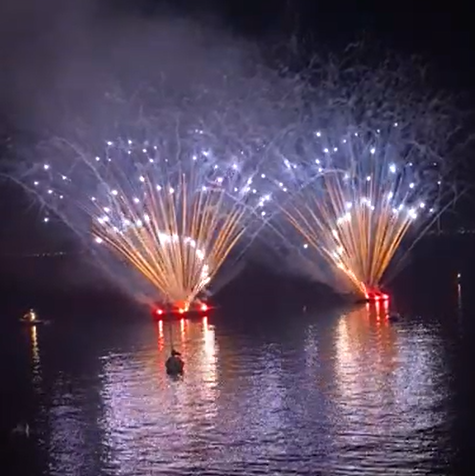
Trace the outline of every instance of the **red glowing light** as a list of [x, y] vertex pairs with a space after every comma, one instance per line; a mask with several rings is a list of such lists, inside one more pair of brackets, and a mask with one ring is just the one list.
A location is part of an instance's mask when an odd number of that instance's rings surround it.
[[366, 293], [366, 299], [368, 302], [372, 302], [387, 301], [390, 299], [389, 295], [381, 292], [382, 291], [376, 290], [371, 290]]
[[208, 310], [208, 306], [206, 304], [202, 304], [201, 306], [201, 310], [203, 311], [207, 311]]
[[156, 311], [155, 311], [157, 315], [161, 315], [163, 314], [163, 310], [161, 309], [156, 309]]
[[180, 308], [179, 311], [180, 314], [183, 314], [185, 312], [184, 309]]

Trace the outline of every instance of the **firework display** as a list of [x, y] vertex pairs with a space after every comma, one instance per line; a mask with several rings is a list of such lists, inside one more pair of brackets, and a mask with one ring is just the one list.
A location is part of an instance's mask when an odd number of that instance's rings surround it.
[[178, 156], [158, 141], [138, 141], [120, 138], [105, 143], [103, 152], [97, 156], [83, 152], [61, 141], [56, 158], [36, 166], [28, 175], [29, 183], [50, 214], [43, 218], [47, 223], [56, 215], [82, 237], [90, 236], [95, 248], [104, 247], [130, 268], [139, 272], [160, 299], [185, 309], [207, 288], [246, 230], [248, 243], [252, 242], [253, 224], [257, 216], [264, 218], [269, 197], [259, 191], [265, 183], [266, 174], [260, 174], [244, 160], [234, 157], [216, 155], [211, 148], [202, 149], [203, 131], [193, 130]]
[[[418, 145], [408, 143], [404, 125], [393, 123], [386, 128], [373, 130], [351, 127], [340, 130], [336, 128], [329, 131], [315, 131], [304, 140], [311, 146], [313, 152], [296, 165], [284, 159], [283, 168], [287, 170], [288, 181], [281, 183], [281, 188], [286, 189], [288, 198], [282, 205], [282, 214], [301, 239], [300, 247], [304, 255], [317, 266], [319, 258], [323, 258], [335, 271], [342, 290], [356, 292], [367, 297], [379, 293], [379, 288], [390, 264], [397, 265], [398, 260], [403, 258], [403, 251], [408, 251], [453, 198], [452, 191], [444, 183], [447, 167], [443, 160], [435, 156], [424, 153]], [[292, 236], [287, 229], [282, 235]]]
[[[400, 63], [392, 58], [368, 66], [359, 59], [360, 47], [347, 47], [342, 59], [331, 56], [311, 63], [313, 69], [295, 74], [285, 68], [277, 71], [262, 65], [261, 57], [253, 55], [245, 74], [233, 74], [233, 68], [216, 66], [216, 76], [191, 85], [182, 96], [165, 80], [161, 94], [154, 89], [117, 101], [102, 115], [94, 114], [93, 133], [83, 131], [84, 125], [70, 127], [80, 139], [48, 141], [47, 147], [27, 160], [27, 172], [16, 174], [15, 180], [33, 191], [51, 214], [43, 218], [47, 222], [58, 217], [92, 245], [111, 274], [116, 274], [114, 262], [125, 263], [127, 272], [138, 274], [159, 299], [186, 309], [215, 281], [224, 263], [260, 236], [269, 250], [279, 250], [279, 260], [272, 254], [272, 264], [282, 267], [289, 263], [298, 273], [309, 273], [341, 291], [367, 296], [378, 293], [386, 278], [402, 264], [408, 251], [456, 197], [453, 182], [454, 144], [463, 144], [456, 135], [460, 116], [454, 115], [449, 101], [425, 87], [425, 74], [412, 61]], [[114, 132], [99, 132], [105, 126]], [[131, 111], [140, 110], [138, 119]]]

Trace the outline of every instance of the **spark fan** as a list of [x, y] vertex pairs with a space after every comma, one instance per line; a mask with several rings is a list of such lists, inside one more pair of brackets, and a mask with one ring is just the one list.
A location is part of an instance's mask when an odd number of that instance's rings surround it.
[[[43, 220], [48, 223], [55, 215], [66, 223], [82, 238], [93, 237], [96, 250], [111, 275], [116, 273], [114, 265], [117, 261], [125, 264], [127, 269], [138, 273], [157, 299], [186, 310], [208, 287], [231, 254], [236, 251], [236, 246], [246, 233], [250, 245], [256, 230], [252, 229], [252, 222], [261, 223], [255, 218], [264, 216], [267, 197], [259, 194], [255, 170], [244, 160], [231, 156], [215, 154], [211, 148], [198, 148], [193, 140], [194, 135], [189, 142], [183, 142], [180, 155], [173, 154], [161, 142], [126, 140], [119, 138], [114, 141], [108, 141], [102, 154], [95, 155], [82, 151], [75, 145], [60, 140], [56, 147], [61, 153], [38, 165], [21, 180], [31, 185], [49, 213]], [[202, 131], [193, 131], [202, 141]], [[106, 247], [106, 253], [99, 250]], [[109, 255], [112, 251], [112, 263]]]
[[[329, 263], [336, 272], [341, 288], [355, 292], [362, 296], [378, 295], [380, 286], [390, 268], [394, 270], [403, 259], [405, 252], [409, 250], [453, 199], [451, 188], [444, 183], [446, 168], [442, 160], [424, 155], [416, 144], [409, 144], [403, 140], [405, 132], [398, 123], [394, 123], [386, 130], [367, 131], [352, 127], [337, 135], [326, 134], [322, 131], [315, 131], [311, 139], [315, 153], [312, 163], [306, 162], [306, 181], [290, 181], [287, 187], [292, 190], [291, 195], [282, 208], [286, 220], [304, 241], [301, 245], [304, 255], [316, 264], [319, 258], [311, 258], [312, 251]], [[294, 175], [302, 168], [300, 163]]]

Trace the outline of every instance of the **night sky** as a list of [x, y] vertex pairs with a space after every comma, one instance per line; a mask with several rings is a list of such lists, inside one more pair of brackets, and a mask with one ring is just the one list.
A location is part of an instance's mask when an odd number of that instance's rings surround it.
[[[186, 37], [188, 25], [198, 25], [210, 34], [210, 41], [232, 43], [257, 42], [260, 46], [295, 43], [303, 64], [314, 54], [342, 49], [350, 42], [364, 39], [375, 55], [388, 49], [406, 56], [418, 55], [430, 65], [431, 83], [460, 97], [465, 107], [472, 107], [475, 70], [473, 59], [475, 32], [472, 27], [469, 2], [412, 2], [342, 1], [266, 0], [243, 1], [239, 0], [164, 1], [142, 0], [134, 2], [123, 0], [82, 1], [64, 0], [6, 0], [0, 3], [0, 139], [1, 163], [4, 167], [15, 153], [17, 142], [27, 142], [60, 124], [66, 107], [70, 110], [94, 107], [103, 81], [118, 74], [123, 78], [135, 80], [141, 75], [156, 75], [160, 73], [158, 65], [149, 63], [145, 52], [155, 31], [168, 35], [170, 58], [196, 55], [192, 39]], [[38, 210], [15, 189], [2, 183], [0, 191], [0, 215], [3, 225], [0, 230], [0, 244], [3, 255], [51, 250], [71, 246], [63, 230], [57, 229], [39, 232]], [[462, 207], [463, 222], [471, 226], [472, 202], [468, 199]], [[57, 97], [68, 98], [65, 102], [57, 101]]]

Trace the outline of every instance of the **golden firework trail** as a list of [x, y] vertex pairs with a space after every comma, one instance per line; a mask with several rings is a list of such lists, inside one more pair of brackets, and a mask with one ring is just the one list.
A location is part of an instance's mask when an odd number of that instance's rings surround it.
[[[297, 190], [282, 208], [286, 219], [304, 240], [304, 249], [310, 248], [325, 259], [337, 272], [345, 288], [349, 287], [364, 296], [377, 291], [391, 263], [395, 262], [403, 241], [411, 236], [413, 245], [423, 232], [416, 221], [426, 225], [438, 216], [433, 207], [426, 207], [426, 201], [434, 198], [433, 191], [440, 187], [441, 181], [434, 178], [434, 162], [431, 166], [429, 181], [424, 181], [420, 165], [415, 163], [414, 154], [399, 155], [380, 137], [379, 133], [363, 138], [357, 133], [348, 134], [339, 139], [337, 147], [327, 140], [321, 149], [322, 158], [315, 161], [318, 165], [318, 171], [311, 180]], [[323, 135], [319, 132], [315, 135], [320, 139]]]
[[175, 188], [169, 185], [159, 189], [146, 177], [144, 181], [145, 192], [140, 215], [132, 201], [119, 189], [112, 208], [107, 210], [111, 215], [125, 217], [122, 230], [110, 225], [105, 215], [95, 221], [94, 232], [97, 242], [106, 244], [124, 261], [129, 263], [149, 281], [166, 301], [178, 304], [185, 309], [211, 281], [243, 233], [245, 208], [237, 201], [230, 205], [225, 189], [214, 186], [202, 186], [198, 191], [196, 181], [183, 175]]
[[[120, 261], [139, 273], [154, 291], [154, 300], [159, 299], [186, 309], [211, 283], [245, 232], [249, 232], [250, 243], [253, 237], [250, 226], [256, 216], [264, 217], [270, 196], [265, 193], [266, 176], [261, 173], [255, 181], [257, 174], [244, 158], [238, 159], [235, 154], [214, 154], [211, 149], [185, 150], [179, 158], [167, 159], [169, 151], [160, 144], [119, 139], [107, 142], [103, 155], [94, 156], [74, 150], [68, 162], [62, 154], [57, 161], [38, 164], [31, 184], [42, 203], [82, 238], [90, 236], [91, 230], [96, 243], [115, 254], [115, 260], [99, 251], [98, 257], [107, 272], [121, 282], [124, 277], [114, 272], [115, 264]], [[45, 216], [44, 221], [49, 223], [51, 216]], [[255, 220], [259, 227], [262, 220]]]

